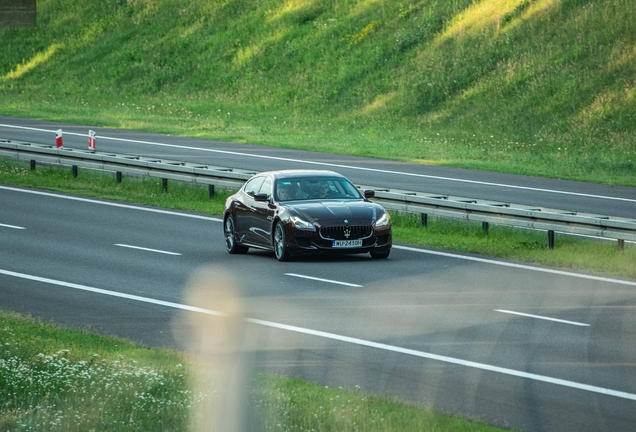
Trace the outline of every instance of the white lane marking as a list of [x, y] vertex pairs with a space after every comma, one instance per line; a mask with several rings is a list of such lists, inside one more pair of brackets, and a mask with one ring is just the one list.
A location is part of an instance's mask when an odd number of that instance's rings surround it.
[[493, 311], [497, 312], [515, 315], [545, 320], [551, 321], [568, 324], [578, 326], [583, 326], [588, 327], [591, 325], [589, 324], [559, 319], [542, 316], [512, 311], [506, 310], [496, 309]]
[[535, 267], [527, 265], [501, 261], [490, 259], [467, 256], [444, 252], [428, 250], [419, 248], [397, 245], [393, 244], [393, 248], [408, 251], [441, 256], [478, 262], [508, 267], [547, 273], [598, 281], [631, 286], [636, 286], [636, 281], [630, 281], [610, 278], [606, 277], [589, 275], [566, 271], [546, 268]]
[[179, 216], [197, 219], [207, 220], [217, 222], [222, 222], [222, 219], [200, 215], [183, 213], [155, 208], [149, 208], [132, 205], [118, 203], [78, 197], [53, 193], [32, 190], [22, 189], [12, 187], [0, 186], [0, 189], [51, 197], [76, 201], [103, 205], [121, 208], [131, 209], [156, 213]]
[[329, 283], [336, 284], [353, 287], [364, 287], [361, 285], [355, 284], [338, 281], [320, 278], [303, 275], [296, 274], [292, 273], [285, 273], [285, 275], [300, 278], [312, 280]]
[[[444, 252], [435, 251], [406, 246], [396, 245], [394, 243], [393, 248], [408, 251], [448, 257], [458, 259], [485, 263], [546, 273], [557, 274], [564, 276], [574, 277], [610, 283], [632, 286], [636, 286], [636, 282], [597, 276], [588, 275], [552, 269], [536, 267], [520, 264], [462, 255]], [[177, 216], [206, 220], [216, 222], [224, 222], [221, 218], [210, 217], [206, 216], [176, 212], [165, 210], [110, 202], [64, 195], [4, 186], [0, 186], [0, 189], [46, 196], [83, 202], [117, 207]]]
[[18, 226], [4, 224], [0, 224], [0, 227], [10, 228], [15, 229], [24, 230], [27, 228]]
[[183, 254], [153, 249], [135, 246], [123, 244], [114, 244], [114, 246], [115, 246], [134, 249], [152, 252], [178, 256], [182, 255]]
[[[332, 163], [302, 160], [288, 158], [231, 151], [161, 143], [149, 141], [110, 137], [98, 135], [97, 139], [127, 142], [157, 146], [191, 150], [232, 155], [290, 162], [298, 164], [306, 164], [373, 172], [421, 178], [433, 179], [490, 186], [543, 192], [576, 196], [630, 202], [636, 202], [636, 199], [632, 199], [580, 193], [548, 189], [479, 181], [413, 173], [356, 166]], [[10, 125], [0, 124], [0, 127], [5, 127], [49, 132], [53, 133], [55, 130], [48, 130]], [[83, 134], [69, 132], [63, 132], [67, 134], [81, 136], [88, 136]]]
[[5, 270], [0, 269], [0, 274], [33, 281], [70, 288], [100, 294], [158, 305], [179, 309], [186, 310], [220, 316], [225, 316], [225, 314], [196, 307], [139, 296], [112, 291], [88, 286], [84, 285], [66, 282]]
[[[502, 367], [445, 356], [400, 347], [331, 333], [257, 319], [245, 318], [246, 322], [254, 324], [338, 341], [428, 359], [521, 378], [527, 379], [610, 396], [636, 401], [636, 394], [605, 388], [547, 376], [530, 373]], [[122, 298], [184, 310], [224, 317], [224, 313], [186, 305], [112, 291], [30, 275], [0, 269], [0, 274], [90, 292]]]
[[547, 376], [525, 372], [507, 368], [440, 355], [360, 339], [314, 330], [288, 325], [275, 323], [261, 320], [248, 318], [246, 321], [251, 323], [315, 336], [382, 350], [433, 360], [511, 376], [528, 379], [590, 392], [636, 401], [636, 394], [629, 393], [605, 388]]
[[0, 124], [1, 127], [5, 127], [9, 128], [20, 129], [36, 131], [41, 132], [56, 132], [54, 131], [45, 129], [29, 127], [12, 125], [2, 124]]

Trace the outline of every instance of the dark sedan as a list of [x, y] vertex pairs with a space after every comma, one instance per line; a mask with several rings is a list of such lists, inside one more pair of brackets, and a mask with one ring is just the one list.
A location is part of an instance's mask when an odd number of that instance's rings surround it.
[[373, 190], [360, 191], [346, 178], [336, 172], [313, 170], [287, 170], [260, 173], [248, 180], [240, 190], [226, 200], [223, 225], [227, 250], [231, 254], [246, 253], [250, 247], [274, 251], [276, 258], [280, 261], [285, 261], [296, 255], [308, 253], [369, 253], [374, 258], [388, 258], [392, 244], [392, 231], [390, 217], [383, 207], [367, 200], [375, 195]]

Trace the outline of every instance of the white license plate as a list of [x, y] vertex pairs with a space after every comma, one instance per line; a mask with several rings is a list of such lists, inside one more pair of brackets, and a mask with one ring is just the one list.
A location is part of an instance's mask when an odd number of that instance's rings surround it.
[[362, 245], [362, 239], [357, 239], [359, 240], [335, 240], [334, 239], [332, 248], [346, 248], [361, 247]]

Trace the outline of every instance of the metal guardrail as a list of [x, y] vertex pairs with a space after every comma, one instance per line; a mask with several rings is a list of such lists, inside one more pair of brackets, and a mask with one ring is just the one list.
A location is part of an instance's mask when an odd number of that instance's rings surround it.
[[482, 222], [483, 230], [488, 231], [488, 224], [502, 225], [548, 231], [548, 247], [554, 248], [554, 232], [600, 237], [619, 241], [619, 246], [623, 249], [625, 240], [632, 241], [636, 240], [636, 219], [614, 217], [540, 207], [533, 207], [524, 205], [451, 196], [391, 189], [375, 189], [375, 201], [390, 210], [422, 214], [422, 224], [426, 224], [427, 215]]
[[257, 171], [245, 170], [170, 160], [134, 155], [128, 155], [68, 148], [12, 140], [0, 139], [0, 155], [20, 160], [30, 161], [31, 169], [35, 169], [35, 161], [59, 165], [71, 166], [75, 176], [78, 168], [108, 171], [117, 173], [117, 180], [121, 182], [121, 173], [163, 179], [163, 187], [167, 190], [167, 180], [173, 180], [206, 185], [210, 186], [210, 195], [213, 195], [213, 187], [238, 188]]
[[[555, 232], [593, 236], [618, 240], [620, 248], [624, 248], [624, 241], [636, 241], [636, 219], [623, 218], [546, 208], [444, 195], [357, 185], [361, 189], [375, 189], [375, 201], [389, 210], [420, 214], [424, 225], [429, 215], [481, 222], [484, 230], [488, 231], [488, 223], [543, 230], [548, 231], [548, 246], [553, 249]], [[212, 197], [215, 187], [238, 188], [257, 171], [245, 170], [147, 157], [86, 150], [70, 149], [18, 141], [0, 139], [0, 155], [20, 160], [30, 161], [31, 169], [35, 169], [35, 162], [40, 162], [71, 166], [76, 176], [78, 167], [115, 172], [121, 182], [121, 173], [162, 179], [166, 190], [168, 179], [173, 180], [208, 185]]]

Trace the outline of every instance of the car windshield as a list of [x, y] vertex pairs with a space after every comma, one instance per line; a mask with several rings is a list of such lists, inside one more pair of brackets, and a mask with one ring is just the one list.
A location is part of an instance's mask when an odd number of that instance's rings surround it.
[[275, 194], [277, 201], [307, 200], [314, 199], [362, 199], [362, 196], [355, 186], [350, 183], [347, 179], [340, 177], [303, 177], [299, 178], [280, 179], [275, 182]]

